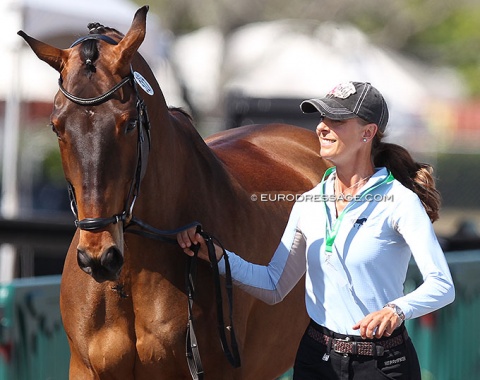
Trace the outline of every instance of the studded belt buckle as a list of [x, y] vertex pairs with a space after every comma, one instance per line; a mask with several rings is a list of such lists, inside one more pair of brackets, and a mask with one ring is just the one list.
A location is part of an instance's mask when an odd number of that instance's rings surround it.
[[335, 352], [343, 354], [356, 354], [357, 350], [357, 345], [355, 341], [351, 341], [350, 337], [346, 337], [345, 339], [334, 339], [333, 341], [332, 348]]

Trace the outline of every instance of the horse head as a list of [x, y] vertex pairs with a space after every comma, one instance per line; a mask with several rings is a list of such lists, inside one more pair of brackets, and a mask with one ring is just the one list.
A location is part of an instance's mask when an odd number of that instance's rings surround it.
[[[148, 79], [153, 77], [146, 64], [137, 52], [145, 37], [148, 6], [137, 10], [129, 31], [124, 36], [115, 30], [96, 24], [89, 24], [90, 33], [72, 44], [70, 48], [60, 49], [37, 40], [20, 31], [19, 35], [23, 37], [38, 57], [60, 73], [59, 90], [55, 97], [50, 126], [58, 138], [64, 172], [69, 186], [73, 210], [77, 219], [76, 224], [80, 231], [79, 242], [77, 248], [77, 260], [80, 268], [99, 282], [118, 279], [124, 260], [123, 230], [131, 215], [141, 181], [145, 171], [150, 142], [148, 118], [138, 85], [146, 92], [154, 91], [140, 73], [145, 66]], [[159, 88], [155, 81], [154, 89]]]

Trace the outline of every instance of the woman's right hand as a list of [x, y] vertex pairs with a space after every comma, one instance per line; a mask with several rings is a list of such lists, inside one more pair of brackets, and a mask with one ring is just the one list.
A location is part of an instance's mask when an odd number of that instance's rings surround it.
[[[200, 244], [198, 253], [198, 257], [208, 262], [210, 261], [209, 258], [207, 246], [205, 240], [201, 234], [197, 232], [197, 227], [192, 227], [177, 234], [177, 241], [180, 246], [186, 254], [190, 256], [194, 256], [194, 252], [192, 249], [193, 245]], [[223, 249], [216, 244], [214, 244], [216, 257], [218, 262], [222, 257], [223, 253]]]

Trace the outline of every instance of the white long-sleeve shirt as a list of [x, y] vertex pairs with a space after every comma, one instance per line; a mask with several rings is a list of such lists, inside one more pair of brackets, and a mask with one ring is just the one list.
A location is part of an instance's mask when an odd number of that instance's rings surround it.
[[[362, 199], [351, 203], [344, 209], [330, 254], [326, 249], [326, 237], [335, 235], [334, 226], [337, 219], [334, 198], [334, 174], [312, 189], [298, 198], [294, 205], [280, 243], [268, 265], [259, 265], [248, 262], [232, 252], [227, 251], [235, 283], [255, 297], [272, 304], [282, 300], [305, 273], [306, 305], [309, 316], [317, 323], [339, 333], [354, 335], [359, 333], [351, 328], [369, 313], [379, 310], [388, 302], [396, 303], [404, 312], [407, 319], [415, 318], [433, 311], [453, 302], [455, 294], [452, 278], [443, 252], [438, 242], [431, 222], [417, 195], [389, 176], [387, 168], [377, 168], [376, 172], [356, 195]], [[412, 254], [423, 277], [423, 283], [411, 293], [404, 295], [403, 287]], [[220, 260], [220, 270], [224, 272], [224, 260]]]

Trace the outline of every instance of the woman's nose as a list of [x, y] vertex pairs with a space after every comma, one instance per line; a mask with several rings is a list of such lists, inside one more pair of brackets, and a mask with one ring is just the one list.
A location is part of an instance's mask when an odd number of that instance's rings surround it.
[[325, 122], [324, 124], [322, 119], [318, 125], [317, 124], [316, 131], [317, 135], [319, 135], [323, 132], [321, 131], [325, 131], [327, 127], [326, 128]]

